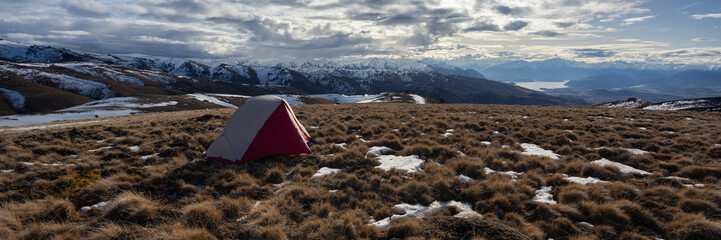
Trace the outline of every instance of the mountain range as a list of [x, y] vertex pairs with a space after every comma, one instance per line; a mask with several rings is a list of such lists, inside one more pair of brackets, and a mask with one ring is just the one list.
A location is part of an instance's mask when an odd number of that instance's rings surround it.
[[[403, 92], [408, 91], [449, 103], [537, 104], [554, 105], [578, 104], [583, 102], [552, 96], [510, 84], [486, 79], [482, 74], [476, 71], [442, 64], [432, 65], [416, 61], [397, 61], [378, 59], [355, 61], [322, 63], [318, 62], [268, 64], [250, 63], [232, 63], [149, 56], [137, 54], [128, 55], [98, 54], [48, 46], [29, 45], [0, 39], [0, 92], [4, 97], [1, 105], [14, 109], [14, 113], [28, 113], [53, 110], [82, 104], [93, 100], [117, 97], [154, 94], [163, 95], [174, 95], [198, 92], [255, 95], [266, 94], [312, 94], [329, 93], [352, 94], [375, 94], [385, 92]], [[23, 107], [19, 108], [9, 101], [11, 95], [24, 97]]]
[[[463, 59], [450, 60], [445, 62], [463, 68], [472, 69], [481, 72], [488, 78], [500, 81], [516, 83], [531, 82], [565, 82], [565, 88], [544, 89], [544, 93], [551, 95], [569, 98], [576, 97], [590, 103], [596, 104], [630, 98], [642, 98], [657, 102], [686, 98], [697, 98], [721, 96], [721, 68], [697, 65], [688, 65], [669, 63], [658, 63], [628, 62], [622, 61], [589, 63], [556, 58], [539, 61], [528, 61], [524, 60], [506, 61]], [[426, 59], [426, 63], [439, 63], [439, 61]]]

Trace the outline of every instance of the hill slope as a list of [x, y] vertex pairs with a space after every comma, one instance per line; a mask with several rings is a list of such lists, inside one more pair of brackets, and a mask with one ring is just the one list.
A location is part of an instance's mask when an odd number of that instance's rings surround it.
[[313, 154], [273, 157], [232, 166], [202, 160], [207, 146], [218, 136], [232, 114], [232, 108], [136, 115], [51, 124], [21, 129], [0, 128], [0, 203], [0, 239], [12, 239], [33, 237], [75, 239], [186, 239], [190, 238], [213, 239], [327, 239], [350, 238], [386, 239], [427, 238], [450, 239], [563, 239], [567, 238], [712, 239], [719, 235], [716, 201], [720, 190], [718, 158], [721, 154], [719, 113], [655, 111], [546, 106], [380, 104], [319, 104], [293, 107], [298, 118], [318, 144], [311, 146]]
[[598, 106], [608, 108], [644, 109], [647, 110], [664, 110], [675, 111], [679, 110], [707, 112], [721, 112], [721, 97], [717, 97], [713, 98], [708, 98], [688, 99], [674, 100], [655, 103], [640, 99], [630, 98], [625, 101], [617, 101], [596, 105]]

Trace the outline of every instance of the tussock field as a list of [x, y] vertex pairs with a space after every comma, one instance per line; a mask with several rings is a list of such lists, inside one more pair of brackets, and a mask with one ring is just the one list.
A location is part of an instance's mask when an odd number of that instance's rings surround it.
[[570, 107], [476, 105], [344, 104], [293, 106], [299, 120], [319, 143], [311, 148], [315, 154], [270, 158], [238, 165], [226, 165], [202, 160], [203, 151], [218, 136], [234, 109], [221, 109], [151, 114], [89, 120], [37, 129], [0, 129], [0, 239], [356, 239], [425, 238], [456, 239], [721, 239], [721, 114]]

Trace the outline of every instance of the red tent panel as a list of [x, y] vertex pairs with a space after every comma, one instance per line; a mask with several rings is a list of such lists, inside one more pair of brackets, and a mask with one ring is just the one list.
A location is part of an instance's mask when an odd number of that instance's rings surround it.
[[312, 153], [307, 144], [311, 139], [306, 132], [301, 129], [296, 121], [294, 116], [287, 104], [281, 104], [271, 115], [255, 137], [240, 162], [245, 162], [249, 160], [257, 159], [262, 157], [281, 154], [300, 153]]

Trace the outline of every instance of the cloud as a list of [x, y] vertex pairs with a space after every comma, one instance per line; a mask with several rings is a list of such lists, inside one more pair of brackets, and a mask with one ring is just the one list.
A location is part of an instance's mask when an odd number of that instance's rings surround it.
[[504, 26], [504, 30], [508, 30], [515, 31], [519, 30], [527, 26], [530, 23], [523, 21], [514, 21], [509, 23]]
[[206, 20], [216, 24], [223, 24], [242, 32], [251, 34], [250, 40], [255, 42], [292, 40], [293, 39], [290, 33], [290, 24], [276, 22], [272, 20], [253, 15], [246, 15], [232, 18], [230, 17], [215, 17], [207, 18]]
[[698, 19], [713, 18], [721, 18], [721, 13], [712, 13], [708, 14], [696, 14], [692, 15], [693, 18]]
[[405, 25], [414, 24], [419, 22], [419, 20], [415, 15], [407, 14], [398, 14], [396, 15], [395, 15], [380, 21], [378, 23], [382, 25]]
[[684, 49], [680, 50], [674, 50], [665, 52], [660, 54], [661, 56], [666, 57], [679, 57], [686, 58], [709, 57], [721, 57], [721, 50], [707, 49]]
[[464, 29], [464, 32], [475, 32], [494, 31], [500, 31], [501, 29], [498, 25], [485, 22], [477, 22], [472, 26], [468, 28]]
[[554, 22], [553, 24], [558, 27], [561, 28], [567, 28], [573, 26], [577, 24], [576, 22]]
[[650, 15], [648, 16], [639, 17], [624, 19], [621, 24], [622, 25], [630, 25], [639, 22], [646, 21], [646, 20], [654, 18], [656, 16]]
[[555, 37], [563, 34], [553, 31], [547, 30], [543, 30], [545, 31], [540, 31], [532, 33], [532, 34], [547, 37]]
[[709, 38], [693, 38], [692, 41], [697, 42], [704, 42], [715, 41], [715, 39]]
[[364, 12], [360, 13], [353, 11], [348, 11], [346, 17], [351, 20], [368, 21], [377, 21], [382, 20], [386, 18], [382, 13], [374, 12]]
[[418, 30], [416, 30], [413, 35], [410, 36], [402, 41], [403, 45], [420, 46], [428, 46], [436, 42], [438, 38], [434, 38], [429, 34], [425, 32]]
[[494, 7], [494, 10], [504, 15], [520, 15], [526, 12], [527, 10], [523, 8], [514, 7], [510, 7], [502, 5]]
[[584, 58], [603, 58], [615, 56], [618, 53], [614, 51], [605, 50], [601, 49], [583, 48], [585, 49], [574, 49], [573, 51], [577, 57]]
[[[246, 57], [250, 60], [283, 58], [300, 59], [335, 57], [415, 57], [446, 58], [466, 55], [470, 53], [497, 58], [539, 59], [559, 56], [595, 58], [607, 60], [629, 58], [627, 53], [649, 51], [653, 48], [669, 50], [673, 47], [634, 42], [625, 48], [599, 46], [613, 28], [604, 20], [612, 20], [627, 25], [642, 21], [648, 18], [627, 18], [632, 14], [639, 16], [651, 15], [650, 10], [643, 7], [644, 0], [545, 0], [523, 1], [495, 0], [458, 1], [416, 0], [155, 0], [127, 0], [119, 1], [97, 0], [0, 0], [0, 36], [30, 43], [51, 45], [101, 53], [141, 53], [151, 55], [194, 58]], [[543, 48], [514, 55], [498, 53], [498, 43], [503, 43], [503, 51], [517, 51], [539, 45], [539, 40], [562, 49], [546, 55]], [[618, 32], [611, 37], [630, 38], [625, 32]], [[718, 16], [713, 14], [697, 15], [700, 19]], [[710, 54], [699, 50], [698, 55]], [[702, 37], [692, 41], [705, 41]], [[582, 44], [572, 48], [569, 44]], [[642, 59], [649, 55], [638, 54]]]
[[62, 7], [63, 7], [69, 12], [74, 15], [80, 16], [101, 17], [106, 16], [109, 14], [108, 10], [106, 6], [93, 0], [67, 0], [62, 3]]

